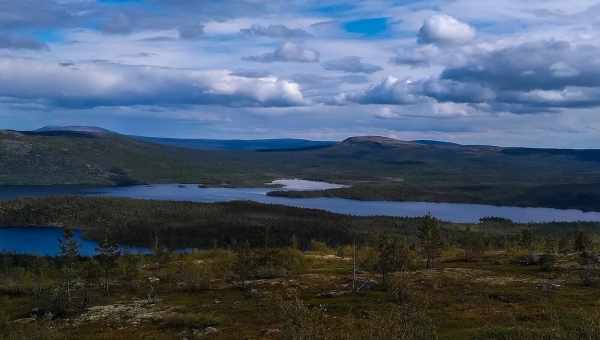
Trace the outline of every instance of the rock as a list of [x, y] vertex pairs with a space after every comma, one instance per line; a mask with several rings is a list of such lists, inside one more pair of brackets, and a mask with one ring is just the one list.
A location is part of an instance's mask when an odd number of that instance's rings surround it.
[[144, 322], [151, 322], [160, 319], [173, 309], [169, 307], [161, 307], [155, 304], [149, 303], [144, 300], [136, 300], [126, 304], [118, 304], [98, 306], [91, 307], [76, 320], [78, 322], [102, 321], [110, 324], [138, 326]]
[[218, 333], [218, 329], [213, 327], [207, 327], [206, 329], [200, 330], [196, 329], [192, 330], [193, 337], [202, 337], [213, 334]]
[[13, 321], [13, 323], [18, 324], [28, 324], [36, 321], [37, 319], [34, 317], [30, 317], [28, 318], [24, 318], [18, 319]]
[[51, 320], [54, 318], [54, 314], [50, 311], [44, 309], [38, 308], [33, 308], [31, 312], [31, 316], [34, 318], [39, 320], [40, 319]]
[[345, 291], [341, 291], [331, 290], [333, 291], [326, 292], [319, 294], [318, 293], [318, 297], [323, 298], [332, 298], [342, 296], [347, 294], [350, 292]]
[[268, 329], [264, 331], [264, 335], [267, 336], [279, 336], [281, 334], [281, 330], [276, 328], [272, 329]]

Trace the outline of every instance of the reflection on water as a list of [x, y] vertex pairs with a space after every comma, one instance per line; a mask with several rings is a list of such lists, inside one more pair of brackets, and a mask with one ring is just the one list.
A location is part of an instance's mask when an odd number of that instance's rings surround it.
[[221, 202], [239, 200], [248, 200], [262, 203], [277, 204], [305, 208], [320, 209], [332, 212], [362, 216], [399, 216], [418, 217], [429, 213], [438, 218], [448, 221], [462, 223], [477, 223], [481, 217], [491, 216], [507, 218], [517, 222], [584, 221], [600, 221], [600, 212], [584, 212], [577, 210], [569, 210], [546, 208], [535, 208], [507, 207], [473, 204], [417, 202], [369, 201], [363, 201], [335, 198], [291, 198], [270, 196], [266, 195], [270, 190], [265, 188], [201, 188], [189, 185], [184, 188], [180, 188], [176, 185], [154, 185], [152, 186], [138, 186], [100, 189], [93, 193], [97, 195], [147, 199], [202, 202]]
[[346, 185], [342, 185], [338, 184], [323, 182], [298, 179], [279, 179], [266, 184], [269, 185], [274, 185], [281, 186], [281, 188], [277, 190], [296, 191], [306, 191], [325, 190], [343, 188], [347, 187]]

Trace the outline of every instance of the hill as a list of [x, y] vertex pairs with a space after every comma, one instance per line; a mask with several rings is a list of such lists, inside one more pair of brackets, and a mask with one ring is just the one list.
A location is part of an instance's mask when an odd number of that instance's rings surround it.
[[90, 126], [45, 126], [41, 128], [33, 131], [32, 132], [41, 134], [46, 133], [74, 132], [86, 133], [103, 135], [106, 134], [115, 134], [110, 130], [98, 127]]
[[348, 188], [314, 192], [280, 192], [275, 195], [310, 197], [323, 195], [368, 200], [417, 200], [539, 206], [600, 210], [600, 150], [582, 150], [507, 148], [492, 146], [473, 146], [427, 141], [402, 141], [381, 137], [353, 137], [339, 143], [312, 148], [258, 151], [238, 150], [203, 150], [156, 144], [119, 134], [93, 131], [46, 131], [32, 132], [4, 131], [0, 133], [0, 185], [98, 184], [107, 185], [142, 183], [196, 183], [243, 186], [259, 185], [277, 178], [301, 178], [328, 181], [352, 185]]
[[132, 136], [130, 137], [143, 141], [163, 145], [173, 146], [185, 148], [205, 150], [235, 150], [258, 151], [285, 150], [314, 149], [333, 145], [336, 142], [320, 141], [314, 141], [302, 139], [269, 139], [247, 140], [230, 140], [208, 139], [187, 139], [167, 138]]
[[239, 163], [234, 154], [222, 155], [210, 151], [192, 150], [165, 146], [142, 142], [126, 136], [113, 133], [101, 133], [85, 131], [44, 130], [31, 132], [0, 131], [0, 185], [45, 185], [66, 184], [121, 185], [140, 183], [180, 182], [221, 184], [226, 179], [241, 185], [246, 184], [245, 179], [252, 178], [254, 184], [266, 177], [249, 171], [239, 172], [235, 169], [245, 169]]

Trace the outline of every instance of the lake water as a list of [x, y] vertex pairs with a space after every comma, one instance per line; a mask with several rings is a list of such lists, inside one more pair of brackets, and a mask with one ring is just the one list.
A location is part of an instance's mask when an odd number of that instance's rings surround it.
[[[223, 202], [241, 200], [248, 200], [263, 203], [278, 204], [296, 207], [319, 209], [337, 213], [365, 216], [401, 216], [416, 217], [430, 213], [441, 220], [463, 223], [477, 223], [481, 217], [491, 216], [507, 218], [517, 222], [588, 221], [600, 221], [600, 212], [585, 212], [577, 210], [569, 210], [546, 208], [532, 208], [512, 207], [472, 204], [416, 202], [362, 201], [334, 198], [292, 198], [267, 196], [274, 187], [248, 188], [199, 187], [193, 184], [184, 185], [178, 184], [163, 184], [159, 185], [145, 185], [122, 187], [101, 187], [97, 188], [64, 186], [60, 187], [18, 187], [0, 188], [0, 199], [12, 199], [20, 197], [36, 197], [66, 194], [73, 195], [122, 197], [144, 199], [202, 202]], [[280, 180], [274, 183], [283, 186], [285, 190], [317, 190], [331, 188], [339, 185], [329, 183], [295, 180]]]
[[[193, 184], [165, 184], [163, 185], [144, 185], [124, 187], [95, 187], [73, 186], [33, 187], [0, 187], [0, 200], [6, 200], [25, 197], [40, 197], [62, 195], [100, 196], [160, 200], [203, 202], [207, 203], [245, 200], [264, 203], [325, 210], [331, 212], [361, 216], [400, 216], [417, 217], [430, 213], [434, 216], [446, 221], [470, 223], [478, 222], [481, 217], [491, 216], [507, 218], [517, 222], [581, 221], [600, 221], [600, 213], [546, 208], [532, 208], [508, 207], [473, 204], [416, 202], [368, 201], [361, 201], [336, 198], [317, 198], [301, 199], [281, 197], [273, 197], [266, 194], [275, 187], [249, 188], [220, 188], [201, 187]], [[55, 228], [9, 227], [0, 229], [0, 251], [37, 255], [56, 255], [58, 251], [58, 241], [62, 236], [62, 229]], [[272, 184], [283, 190], [320, 190], [343, 187], [337, 184], [300, 180], [276, 180]], [[75, 233], [81, 248], [81, 254], [85, 256], [93, 256], [98, 243], [83, 238], [80, 232]], [[132, 253], [146, 253], [147, 249], [127, 247], [126, 251]]]
[[[63, 237], [63, 232], [61, 228], [47, 227], [8, 227], [6, 228], [0, 228], [0, 252], [45, 256], [56, 256], [59, 252], [59, 239]], [[75, 235], [77, 241], [80, 247], [80, 254], [83, 256], [93, 256], [98, 245], [95, 241], [88, 240], [83, 238], [80, 231], [76, 230]], [[124, 247], [123, 251], [129, 253], [146, 253], [148, 252], [145, 248]]]

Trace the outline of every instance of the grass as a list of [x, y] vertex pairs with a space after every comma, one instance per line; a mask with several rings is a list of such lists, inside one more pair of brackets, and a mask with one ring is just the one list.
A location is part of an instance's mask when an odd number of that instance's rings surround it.
[[[513, 263], [511, 255], [494, 253], [488, 253], [481, 261], [466, 263], [451, 257], [444, 258], [440, 268], [430, 271], [419, 269], [393, 275], [405, 285], [410, 299], [394, 300], [385, 292], [378, 289], [369, 290], [357, 295], [349, 293], [331, 297], [320, 296], [322, 292], [347, 290], [351, 271], [347, 260], [339, 259], [315, 260], [314, 252], [307, 256], [305, 269], [300, 273], [252, 282], [249, 288], [255, 292], [250, 294], [216, 275], [211, 289], [189, 292], [180, 290], [165, 276], [169, 267], [188, 256], [207, 261], [224, 254], [217, 252], [203, 252], [195, 255], [181, 255], [174, 257], [160, 269], [142, 275], [156, 275], [161, 277], [160, 301], [155, 308], [167, 311], [152, 322], [142, 323], [137, 326], [112, 326], [101, 321], [74, 323], [62, 320], [15, 323], [15, 319], [26, 317], [29, 308], [34, 305], [28, 295], [20, 296], [2, 295], [2, 313], [12, 334], [32, 336], [43, 333], [42, 339], [76, 339], [79, 335], [89, 339], [135, 339], [144, 336], [152, 336], [159, 339], [177, 339], [179, 334], [215, 326], [219, 332], [206, 337], [219, 339], [308, 339], [311, 335], [326, 334], [318, 339], [385, 339], [387, 332], [399, 332], [382, 326], [394, 320], [395, 324], [408, 323], [424, 336], [406, 335], [406, 339], [430, 339], [433, 329], [439, 339], [582, 339], [583, 334], [593, 334], [584, 339], [598, 339], [598, 321], [594, 318], [600, 307], [599, 288], [581, 287], [575, 272], [558, 270], [548, 274]], [[117, 302], [126, 304], [144, 296], [143, 288], [129, 290], [116, 286], [112, 296], [98, 303], [105, 305]], [[556, 276], [565, 279], [560, 287], [547, 291], [540, 287], [540, 282], [552, 282]], [[379, 280], [377, 274], [361, 272], [359, 276]], [[339, 328], [336, 332], [328, 333], [331, 325]], [[402, 308], [409, 308], [410, 313], [402, 312]], [[143, 263], [153, 263], [149, 257]], [[498, 260], [507, 264], [497, 265]], [[502, 280], [518, 278], [523, 280]], [[142, 264], [140, 268], [150, 268]]]
[[[100, 284], [104, 279], [93, 259], [83, 258], [77, 261], [78, 278], [72, 298], [88, 305], [70, 308], [63, 318], [29, 320], [32, 309], [52, 310], [55, 296], [64, 289], [61, 262], [56, 259], [14, 255], [0, 255], [0, 339], [178, 339], [200, 335], [208, 339], [387, 339], [396, 337], [402, 339], [600, 339], [597, 316], [600, 309], [600, 286], [584, 287], [579, 276], [578, 254], [556, 255], [558, 264], [546, 272], [538, 265], [524, 265], [519, 262], [530, 251], [542, 251], [548, 240], [566, 237], [573, 241], [577, 232], [588, 231], [597, 236], [598, 223], [558, 223], [522, 225], [503, 220], [490, 220], [481, 224], [440, 224], [444, 248], [434, 270], [425, 270], [415, 234], [421, 219], [347, 217], [318, 211], [241, 202], [222, 204], [202, 204], [99, 198], [46, 198], [0, 203], [0, 224], [45, 224], [80, 225], [91, 236], [107, 227], [126, 240], [141, 241], [153, 231], [158, 233], [160, 242], [176, 246], [186, 245], [205, 248], [188, 254], [168, 253], [158, 256], [126, 256], [119, 258], [111, 273], [110, 295], [106, 296]], [[400, 255], [408, 258], [405, 272], [393, 272], [386, 286], [373, 265], [380, 233], [401, 239], [407, 250]], [[350, 241], [359, 239], [359, 281], [374, 283], [358, 293], [352, 293], [352, 267]], [[483, 253], [466, 262], [462, 242], [478, 234], [485, 244]], [[534, 237], [529, 250], [520, 245], [521, 230], [530, 230]], [[97, 317], [89, 317], [91, 306], [107, 312]], [[207, 327], [217, 327], [217, 333], [203, 335]], [[219, 235], [221, 242], [211, 243], [210, 235]], [[151, 291], [157, 293], [158, 299], [147, 300]], [[243, 240], [247, 237], [254, 245], [249, 248]]]

